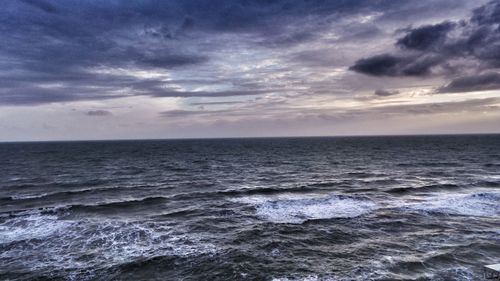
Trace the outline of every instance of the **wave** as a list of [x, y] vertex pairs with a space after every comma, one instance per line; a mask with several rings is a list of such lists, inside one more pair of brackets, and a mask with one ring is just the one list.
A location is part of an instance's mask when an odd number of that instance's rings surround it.
[[0, 244], [10, 243], [15, 241], [19, 241], [35, 239], [40, 239], [52, 235], [69, 226], [69, 222], [61, 220], [57, 220], [57, 216], [51, 215], [43, 215], [40, 213], [31, 213], [31, 214], [12, 219], [12, 218], [0, 224]]
[[145, 256], [162, 256], [189, 257], [204, 254], [214, 254], [217, 250], [214, 244], [195, 234], [184, 233], [174, 226], [159, 222], [135, 222], [120, 220], [101, 219], [97, 220], [86, 219], [82, 220], [64, 220], [55, 215], [40, 213], [32, 213], [7, 219], [0, 224], [0, 260], [16, 268], [22, 268], [51, 271], [57, 269], [71, 269], [80, 268], [92, 270], [105, 266], [130, 262]]
[[341, 177], [346, 177], [350, 179], [360, 179], [379, 178], [383, 178], [388, 176], [388, 174], [379, 172], [364, 172], [360, 171], [358, 172], [349, 172], [341, 174]]
[[72, 181], [60, 181], [54, 180], [49, 182], [42, 179], [37, 182], [36, 179], [31, 179], [31, 182], [27, 183], [14, 184], [10, 185], [6, 185], [4, 188], [14, 191], [21, 190], [37, 189], [46, 188], [50, 188], [56, 186], [59, 188], [92, 187], [102, 186], [109, 183], [112, 183], [113, 180], [111, 178], [107, 179], [95, 179]]
[[398, 194], [414, 192], [432, 192], [442, 190], [458, 189], [461, 186], [454, 184], [431, 184], [433, 185], [428, 185], [417, 187], [401, 187], [391, 188], [385, 191], [385, 192], [389, 193]]
[[437, 213], [451, 215], [480, 216], [493, 217], [500, 215], [500, 197], [500, 193], [489, 193], [485, 192], [481, 193], [452, 195], [444, 194], [434, 196], [422, 202], [414, 203], [407, 203], [402, 207], [409, 210], [421, 212], [426, 214], [433, 213]]
[[461, 163], [457, 162], [437, 162], [433, 161], [435, 162], [410, 162], [400, 163], [396, 164], [396, 166], [403, 167], [461, 167], [465, 166]]
[[[327, 196], [323, 194], [313, 193], [305, 194], [281, 193], [266, 195], [262, 194], [231, 198], [230, 201], [254, 206], [257, 217], [276, 223], [303, 223], [310, 220], [340, 218], [355, 218], [369, 213], [380, 208], [378, 204], [364, 197], [356, 196], [332, 195]], [[481, 192], [469, 194], [449, 194], [443, 193], [435, 194], [420, 202], [413, 202], [403, 201], [397, 202], [387, 201], [385, 205], [388, 209], [396, 208], [408, 211], [429, 214], [462, 215], [471, 216], [494, 217], [500, 215], [500, 193], [488, 192]], [[436, 189], [456, 189], [455, 185], [448, 184], [439, 186], [428, 186], [423, 189], [429, 191], [436, 191]]]
[[0, 218], [5, 217], [19, 216], [28, 213], [37, 212], [48, 215], [59, 215], [64, 216], [81, 213], [97, 213], [101, 214], [110, 213], [116, 213], [118, 212], [125, 215], [130, 214], [131, 211], [136, 210], [140, 210], [151, 211], [152, 205], [165, 203], [172, 197], [166, 196], [149, 196], [151, 197], [135, 198], [121, 198], [113, 200], [98, 201], [90, 204], [71, 204], [47, 205], [34, 209], [29, 207], [23, 208], [19, 208], [15, 210], [8, 210], [4, 212], [0, 212]]
[[37, 199], [50, 199], [56, 197], [70, 196], [87, 194], [88, 193], [96, 193], [105, 191], [109, 191], [114, 189], [118, 189], [120, 187], [103, 187], [101, 188], [89, 188], [72, 190], [68, 190], [51, 192], [36, 194], [21, 194], [0, 198], [0, 200], [6, 200], [17, 201]]
[[180, 193], [169, 196], [164, 198], [168, 198], [178, 200], [189, 200], [202, 198], [209, 197], [213, 198], [217, 196], [225, 197], [230, 196], [244, 196], [248, 195], [252, 196], [267, 195], [272, 196], [282, 194], [295, 193], [299, 194], [308, 193], [316, 191], [323, 191], [328, 189], [311, 188], [311, 185], [301, 185], [303, 186], [285, 187], [280, 188], [270, 187], [247, 188], [233, 189], [220, 190], [201, 192], [192, 192]]
[[307, 275], [309, 276], [296, 277], [298, 276], [290, 277], [276, 277], [271, 280], [274, 281], [332, 281], [334, 280], [333, 277], [327, 277], [329, 278], [321, 277], [320, 277], [316, 275]]
[[261, 218], [267, 220], [277, 223], [302, 223], [310, 220], [340, 218], [354, 218], [369, 213], [377, 208], [377, 204], [365, 198], [336, 195], [332, 195], [320, 197], [313, 194], [308, 198], [301, 197], [297, 198], [289, 197], [290, 198], [282, 197], [275, 198], [269, 197], [253, 197], [233, 198], [231, 201], [255, 205], [256, 215]]
[[109, 210], [128, 209], [136, 207], [140, 207], [149, 209], [151, 205], [165, 203], [169, 197], [161, 196], [152, 196], [150, 197], [139, 198], [121, 199], [111, 201], [107, 201], [99, 202], [92, 204], [74, 204], [57, 206], [50, 211], [45, 211], [46, 213], [50, 213], [54, 212], [58, 213], [75, 212], [93, 212], [98, 211]]
[[57, 197], [61, 197], [88, 193], [97, 192], [110, 188], [100, 188], [96, 189], [87, 189], [79, 190], [54, 192], [35, 194], [21, 194], [13, 195], [5, 197], [0, 197], [0, 203], [1, 201], [19, 204], [25, 201], [29, 202], [35, 200], [39, 200], [54, 199]]
[[[220, 190], [201, 192], [193, 192], [181, 193], [165, 196], [161, 195], [136, 199], [118, 200], [110, 202], [98, 202], [94, 204], [84, 204], [68, 205], [67, 207], [81, 208], [90, 207], [95, 207], [99, 206], [104, 207], [119, 207], [123, 205], [144, 202], [150, 203], [153, 201], [159, 201], [166, 199], [186, 200], [211, 196], [256, 195], [270, 195], [284, 193], [305, 193], [314, 191], [329, 190], [320, 188], [323, 187], [332, 186], [334, 183], [315, 183], [313, 184], [281, 188], [271, 187], [245, 188], [237, 189]], [[91, 194], [118, 189], [118, 187], [103, 187], [101, 188], [90, 188], [74, 190], [61, 191], [38, 194], [21, 194], [4, 197], [0, 197], [0, 202], [7, 202], [14, 201], [18, 202], [26, 200], [53, 199], [63, 198], [65, 196], [73, 196], [87, 194]], [[162, 191], [165, 188], [159, 188], [158, 191]]]
[[475, 186], [482, 187], [500, 187], [500, 181], [496, 180], [482, 180], [484, 181], [480, 181], [476, 183], [475, 182]]
[[[286, 193], [304, 193], [313, 190], [306, 186], [299, 186], [287, 188], [256, 188], [252, 189], [248, 188], [200, 192], [192, 192], [180, 193], [169, 195], [155, 195], [139, 198], [130, 197], [113, 199], [94, 202], [88, 204], [84, 203], [58, 205], [47, 209], [41, 208], [47, 213], [74, 211], [77, 212], [88, 212], [126, 208], [130, 208], [136, 206], [142, 207], [154, 204], [160, 204], [170, 200], [195, 200], [210, 197], [222, 196], [223, 197], [229, 196], [260, 195], [272, 195]], [[13, 203], [18, 204], [23, 201], [28, 201], [45, 199], [60, 199], [66, 196], [80, 195], [88, 193], [92, 194], [115, 189], [116, 188], [104, 188], [84, 189], [47, 193], [35, 195], [17, 195], [0, 198], [0, 203], [10, 204]], [[23, 212], [27, 210], [21, 209], [17, 212]]]
[[297, 193], [310, 192], [319, 189], [310, 187], [316, 185], [304, 185], [302, 186], [289, 187], [279, 188], [267, 187], [253, 188], [249, 188], [235, 189], [218, 191], [215, 193], [226, 195], [253, 195], [260, 194], [265, 195], [269, 194], [290, 193]]
[[1, 197], [0, 200], [5, 201], [18, 201], [35, 199], [44, 198], [52, 194], [50, 193], [43, 193], [41, 194], [30, 194], [14, 195], [5, 197]]

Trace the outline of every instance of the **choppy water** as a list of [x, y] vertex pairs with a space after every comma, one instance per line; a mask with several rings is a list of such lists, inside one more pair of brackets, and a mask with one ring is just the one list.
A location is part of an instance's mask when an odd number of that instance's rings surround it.
[[0, 280], [481, 280], [482, 265], [500, 262], [500, 135], [484, 136], [449, 136], [253, 139], [95, 142], [25, 143], [0, 144]]

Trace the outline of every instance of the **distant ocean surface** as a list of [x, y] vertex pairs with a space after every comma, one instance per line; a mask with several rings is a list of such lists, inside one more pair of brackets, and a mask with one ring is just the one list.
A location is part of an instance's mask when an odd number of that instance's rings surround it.
[[482, 265], [500, 262], [500, 135], [451, 136], [351, 137], [130, 141], [18, 143], [0, 143], [0, 280], [352, 280], [482, 280]]

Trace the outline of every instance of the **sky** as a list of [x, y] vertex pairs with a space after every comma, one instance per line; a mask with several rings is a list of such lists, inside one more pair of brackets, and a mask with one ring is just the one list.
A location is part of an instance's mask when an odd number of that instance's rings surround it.
[[121, 1], [87, 0], [13, 0], [3, 2], [0, 17], [0, 141], [243, 137], [485, 133], [500, 133], [500, 1], [462, 0], [245, 0]]

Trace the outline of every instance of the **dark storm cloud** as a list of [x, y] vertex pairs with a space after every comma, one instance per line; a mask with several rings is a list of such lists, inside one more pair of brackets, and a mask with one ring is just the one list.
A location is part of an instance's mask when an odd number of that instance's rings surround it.
[[[211, 42], [217, 35], [228, 34], [250, 38], [260, 48], [286, 48], [315, 40], [330, 28], [332, 22], [348, 17], [376, 12], [393, 18], [415, 16], [462, 5], [456, 1], [442, 0], [437, 9], [422, 9], [429, 1], [355, 0], [322, 1], [290, 0], [265, 1], [201, 0], [173, 1], [89, 1], [63, 0], [57, 1], [37, 0], [5, 1], [0, 12], [0, 93], [0, 103], [22, 105], [106, 98], [134, 95], [147, 95], [155, 97], [172, 96], [209, 96], [209, 92], [162, 91], [160, 86], [165, 80], [144, 79], [136, 77], [91, 72], [93, 68], [156, 70], [194, 70], [211, 62], [222, 47], [239, 42]], [[424, 75], [434, 63], [434, 59], [420, 56], [410, 61], [407, 57], [381, 75]], [[258, 87], [252, 94], [237, 87], [229, 91], [217, 92], [211, 96], [225, 96], [266, 93]], [[367, 28], [363, 26], [358, 37], [365, 37]], [[57, 87], [46, 87], [46, 84], [57, 84]]]
[[454, 92], [467, 92], [474, 91], [489, 90], [500, 89], [500, 73], [485, 73], [483, 74], [475, 75], [460, 77], [453, 80], [447, 85], [439, 89], [439, 92], [445, 93]]
[[384, 54], [358, 60], [350, 69], [362, 73], [377, 76], [424, 76], [429, 74], [432, 67], [437, 65], [442, 61], [442, 57], [436, 55], [406, 56], [397, 56], [390, 54]]
[[500, 3], [497, 1], [490, 1], [490, 2], [474, 10], [473, 15], [471, 19], [471, 21], [475, 22], [479, 24], [491, 24], [500, 23]]
[[442, 43], [444, 43], [447, 34], [454, 28], [455, 24], [450, 22], [444, 22], [439, 24], [423, 26], [412, 30], [403, 37], [398, 40], [396, 44], [401, 47], [406, 49], [427, 50], [431, 49], [435, 47], [439, 48]]
[[399, 64], [405, 59], [388, 54], [383, 54], [368, 58], [364, 58], [357, 61], [350, 69], [359, 72], [374, 75], [376, 76], [381, 75], [397, 75], [396, 66]]
[[[391, 77], [412, 76], [425, 76], [431, 74], [447, 76], [456, 74], [464, 76], [452, 81], [447, 85], [440, 88], [438, 92], [465, 92], [498, 88], [498, 75], [495, 71], [500, 67], [500, 26], [500, 0], [495, 0], [473, 10], [470, 18], [455, 22], [446, 21], [436, 24], [406, 29], [406, 34], [398, 39], [394, 45], [399, 49], [392, 53], [387, 53], [357, 60], [350, 69], [357, 72], [374, 76], [387, 76]], [[469, 63], [472, 67], [463, 66], [464, 61]], [[487, 74], [469, 75], [473, 72]]]

